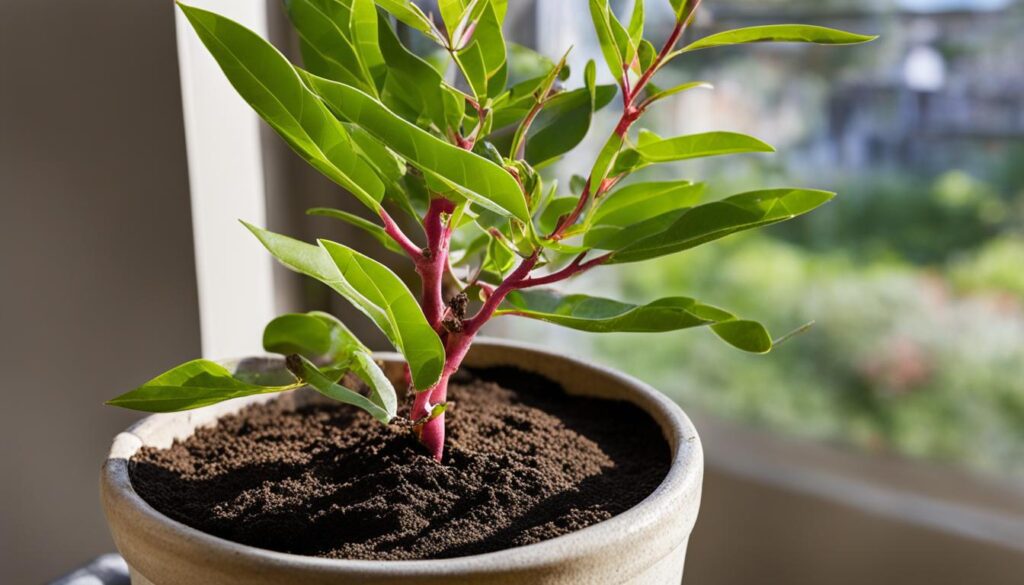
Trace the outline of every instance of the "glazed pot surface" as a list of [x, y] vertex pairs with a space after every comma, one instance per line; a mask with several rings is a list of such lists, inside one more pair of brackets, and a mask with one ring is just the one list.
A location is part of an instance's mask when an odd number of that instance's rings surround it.
[[[131, 568], [133, 585], [237, 585], [416, 584], [545, 585], [592, 584], [679, 585], [682, 576], [687, 542], [699, 509], [704, 458], [696, 430], [680, 408], [648, 385], [615, 371], [530, 346], [511, 342], [483, 339], [476, 342], [463, 363], [468, 367], [513, 366], [545, 376], [561, 384], [568, 393], [632, 402], [652, 416], [663, 432], [672, 454], [671, 468], [659, 487], [642, 502], [618, 516], [575, 532], [534, 544], [479, 555], [439, 560], [397, 561], [334, 560], [269, 551], [235, 543], [199, 531], [172, 520], [149, 506], [133, 489], [128, 474], [128, 460], [142, 446], [164, 448], [246, 405], [278, 398], [297, 405], [320, 398], [314, 393], [295, 392], [238, 399], [194, 411], [149, 416], [116, 437], [101, 475], [102, 500], [115, 543]], [[400, 357], [395, 354], [377, 354], [385, 362], [397, 363]]]

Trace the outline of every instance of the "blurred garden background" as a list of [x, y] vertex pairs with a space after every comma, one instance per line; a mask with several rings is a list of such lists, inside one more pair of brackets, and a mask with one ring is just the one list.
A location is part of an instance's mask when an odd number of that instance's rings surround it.
[[[815, 325], [766, 356], [745, 355], [717, 342], [709, 332], [593, 336], [507, 319], [516, 336], [583, 351], [646, 380], [688, 406], [730, 420], [861, 449], [940, 462], [1018, 480], [1024, 477], [1024, 97], [1024, 5], [1008, 0], [722, 0], [706, 3], [692, 35], [771, 22], [804, 22], [881, 35], [873, 44], [847, 49], [778, 45], [750, 46], [695, 53], [676, 60], [656, 81], [664, 87], [695, 80], [709, 81], [715, 89], [689, 91], [653, 110], [645, 124], [665, 136], [718, 129], [750, 133], [776, 146], [778, 154], [727, 157], [659, 166], [638, 178], [689, 178], [707, 183], [705, 200], [766, 186], [800, 186], [836, 190], [840, 195], [824, 208], [801, 219], [756, 234], [739, 236], [654, 262], [594, 272], [575, 287], [634, 302], [674, 295], [692, 296], [768, 324], [777, 336], [813, 321]], [[566, 18], [573, 8], [549, 3], [552, 50], [574, 35], [576, 65], [597, 53], [584, 19]], [[563, 178], [585, 171], [567, 159], [556, 170]], [[602, 126], [589, 135], [596, 149], [607, 132]], [[667, 2], [647, 2], [649, 12], [665, 8]], [[623, 0], [617, 8], [628, 11], [632, 0]]]

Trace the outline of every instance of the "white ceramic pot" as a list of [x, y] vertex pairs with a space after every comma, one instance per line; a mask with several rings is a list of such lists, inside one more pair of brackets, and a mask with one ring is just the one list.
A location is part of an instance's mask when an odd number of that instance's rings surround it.
[[[687, 544], [699, 508], [703, 470], [703, 454], [697, 432], [683, 410], [648, 385], [617, 372], [531, 346], [496, 340], [479, 340], [466, 357], [465, 365], [475, 367], [509, 365], [544, 375], [562, 384], [569, 393], [629, 401], [644, 409], [660, 425], [671, 450], [673, 464], [661, 485], [638, 505], [610, 519], [575, 532], [535, 544], [479, 555], [439, 560], [401, 561], [333, 560], [263, 550], [211, 536], [170, 519], [151, 507], [133, 490], [128, 473], [128, 459], [142, 446], [166, 447], [246, 405], [275, 397], [266, 396], [238, 399], [195, 411], [150, 416], [116, 437], [101, 475], [102, 500], [115, 543], [131, 568], [133, 585], [380, 585], [384, 584], [575, 585], [679, 585], [682, 575]], [[300, 391], [284, 395], [296, 405], [317, 398], [315, 393]], [[382, 360], [396, 362], [395, 354], [379, 354]]]

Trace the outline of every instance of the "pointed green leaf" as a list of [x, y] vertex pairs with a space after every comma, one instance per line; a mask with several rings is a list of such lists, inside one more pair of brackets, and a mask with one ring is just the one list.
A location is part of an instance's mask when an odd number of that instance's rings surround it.
[[578, 200], [578, 196], [554, 197], [549, 201], [540, 214], [538, 222], [538, 227], [541, 232], [545, 234], [552, 232], [555, 228], [559, 219], [563, 216], [569, 214], [577, 204]]
[[[264, 330], [263, 342], [265, 350], [286, 355], [297, 354], [311, 360], [326, 358], [331, 362], [330, 370], [335, 379], [340, 378], [342, 372], [351, 372], [365, 382], [370, 390], [369, 399], [383, 410], [389, 420], [397, 413], [397, 399], [394, 387], [373, 359], [372, 352], [356, 338], [348, 328], [332, 315], [316, 311], [307, 313], [282, 315], [270, 322]], [[331, 377], [321, 369], [320, 374]]]
[[382, 20], [378, 24], [380, 47], [387, 66], [382, 100], [390, 108], [412, 122], [422, 120], [428, 121], [420, 125], [429, 127], [431, 121], [442, 133], [450, 127], [456, 127], [462, 118], [462, 113], [459, 109], [460, 103], [458, 99], [454, 99], [445, 91], [442, 75], [435, 68], [405, 47], [388, 24]]
[[434, 32], [434, 28], [430, 18], [425, 15], [419, 7], [409, 0], [375, 0], [376, 4], [392, 15], [399, 21], [425, 34], [429, 37], [441, 41], [436, 36]]
[[304, 357], [298, 356], [297, 373], [305, 383], [322, 394], [332, 399], [361, 408], [366, 411], [379, 421], [386, 424], [393, 418], [395, 413], [388, 410], [365, 396], [334, 381], [312, 363]]
[[634, 0], [633, 10], [628, 27], [629, 38], [634, 47], [639, 47], [643, 39], [644, 24], [645, 16], [645, 0]]
[[321, 240], [321, 246], [315, 246], [250, 225], [244, 224], [281, 263], [293, 270], [319, 280], [340, 294], [373, 321], [395, 347], [407, 358], [417, 388], [426, 389], [433, 385], [439, 377], [444, 360], [444, 349], [436, 333], [427, 322], [415, 299], [399, 278], [385, 266], [336, 243]]
[[473, 43], [456, 57], [460, 69], [463, 73], [474, 95], [479, 100], [487, 99], [488, 79], [483, 53], [479, 44]]
[[611, 22], [612, 14], [607, 0], [589, 0], [589, 4], [591, 16], [602, 54], [610, 71], [615, 79], [621, 83], [623, 76], [623, 50], [617, 43]]
[[148, 412], [177, 412], [207, 406], [230, 399], [259, 394], [282, 392], [299, 388], [302, 384], [297, 382], [292, 384], [277, 386], [263, 386], [245, 382], [234, 377], [226, 368], [212, 361], [199, 359], [175, 367], [135, 389], [107, 402], [107, 404], [129, 409]]
[[452, 37], [454, 32], [461, 22], [467, 6], [467, 0], [438, 0], [437, 4], [439, 12], [447, 30], [449, 40], [453, 40]]
[[[638, 45], [637, 56], [633, 69], [636, 73], [640, 74], [650, 68], [653, 64], [657, 56], [658, 52], [649, 41], [642, 39]], [[650, 91], [650, 86], [648, 83], [647, 90]]]
[[586, 136], [591, 126], [593, 114], [609, 104], [615, 97], [617, 90], [612, 84], [588, 88], [586, 87], [559, 94], [551, 98], [531, 127], [525, 149], [526, 160], [535, 167], [540, 167], [556, 159], [579, 145]]
[[445, 142], [401, 118], [368, 95], [354, 88], [306, 73], [306, 79], [337, 115], [360, 126], [385, 143], [394, 151], [422, 170], [431, 172], [463, 188], [477, 201], [487, 204], [496, 211], [527, 221], [529, 217], [525, 198], [517, 182], [507, 171], [482, 157]]
[[422, 391], [431, 387], [439, 380], [445, 357], [444, 348], [436, 332], [427, 322], [422, 310], [412, 294], [399, 277], [384, 265], [343, 245], [320, 239], [321, 248], [325, 249], [341, 274], [336, 289], [348, 289], [343, 294], [346, 298], [374, 320], [399, 351], [406, 357], [410, 367], [414, 385]]
[[510, 294], [497, 314], [509, 314], [527, 317], [579, 330], [596, 333], [625, 332], [665, 332], [709, 325], [715, 333], [729, 344], [749, 352], [763, 353], [771, 349], [771, 339], [764, 327], [751, 321], [742, 321], [724, 310], [700, 303], [692, 298], [680, 297], [665, 298], [643, 305], [639, 305], [580, 294], [563, 295], [554, 291], [541, 289], [516, 291]]
[[[802, 189], [775, 189], [748, 192], [676, 212], [671, 212], [625, 229], [611, 238], [600, 242], [600, 248], [616, 250], [609, 262], [614, 263], [635, 262], [682, 251], [731, 234], [788, 220], [808, 212], [832, 199], [835, 193], [825, 191]], [[652, 229], [652, 222], [658, 222], [663, 218], [669, 219], [656, 230]]]
[[590, 181], [595, 185], [600, 185], [607, 178], [618, 158], [623, 145], [623, 137], [618, 133], [613, 133], [605, 143], [599, 153], [591, 172]]
[[384, 193], [384, 186], [370, 167], [358, 156], [346, 131], [316, 96], [309, 91], [288, 61], [277, 50], [258, 35], [235, 22], [210, 12], [179, 4], [186, 17], [238, 92], [254, 109], [291, 147], [314, 167], [350, 191], [368, 207], [377, 211]]
[[707, 89], [713, 89], [713, 85], [707, 82], [701, 81], [694, 81], [675, 86], [671, 88], [659, 91], [651, 95], [647, 100], [650, 104], [661, 100], [673, 95], [694, 89], [700, 88]]
[[487, 253], [483, 265], [483, 269], [501, 275], [505, 275], [515, 265], [516, 259], [515, 252], [505, 244], [503, 240], [496, 237], [491, 237], [487, 247]]
[[386, 64], [379, 45], [379, 27], [377, 10], [373, 0], [352, 0], [351, 30], [354, 44], [361, 61], [369, 72], [377, 87], [381, 87], [386, 68]]
[[[364, 55], [357, 51], [351, 26], [353, 15], [350, 5], [336, 0], [285, 0], [289, 18], [303, 43], [302, 47], [304, 59], [309, 62], [311, 70], [324, 77], [355, 85], [368, 92], [376, 94], [377, 88], [366, 59], [382, 62], [378, 50], [377, 55]], [[374, 42], [376, 39], [376, 20], [373, 24]]]
[[314, 208], [307, 210], [307, 215], [327, 217], [340, 220], [365, 231], [387, 249], [397, 254], [404, 256], [405, 252], [386, 232], [383, 227], [370, 221], [351, 213], [336, 209], [330, 208]]
[[343, 358], [353, 344], [357, 347], [362, 347], [348, 329], [332, 315], [320, 312], [282, 315], [274, 319], [264, 328], [263, 339], [263, 346], [266, 351], [286, 355], [296, 353], [312, 359], [329, 358], [334, 362]]
[[637, 183], [618, 189], [601, 200], [595, 209], [588, 229], [584, 237], [584, 245], [592, 246], [616, 234], [623, 229], [667, 213], [695, 205], [707, 187], [702, 183], [694, 184], [688, 181], [668, 181]]
[[501, 26], [501, 22], [497, 10], [490, 0], [485, 0], [480, 3], [480, 14], [474, 29], [470, 48], [474, 45], [478, 47], [486, 76], [489, 80], [500, 72], [507, 62], [507, 54], [506, 45]]
[[689, 4], [695, 0], [669, 0], [670, 4], [677, 19], [684, 13]]
[[717, 323], [710, 326], [712, 330], [720, 339], [741, 350], [753, 353], [767, 353], [772, 349], [773, 345], [770, 335], [763, 325], [754, 321], [736, 319]]
[[716, 47], [739, 44], [765, 42], [793, 42], [823, 44], [857, 44], [874, 40], [877, 36], [857, 34], [819, 26], [790, 24], [756, 26], [725, 31], [702, 38], [678, 50], [675, 54]]
[[619, 52], [619, 61], [625, 66], [630, 64], [633, 60], [636, 54], [637, 47], [633, 43], [627, 30], [619, 20], [610, 6], [607, 12], [609, 25], [617, 48]]
[[774, 148], [758, 139], [746, 135], [730, 132], [709, 132], [658, 140], [644, 140], [635, 148], [621, 152], [610, 175], [616, 175], [626, 172], [632, 172], [652, 164], [739, 153], [774, 152]]
[[243, 221], [243, 225], [254, 234], [273, 256], [282, 264], [292, 270], [310, 277], [329, 285], [340, 277], [337, 269], [327, 253], [320, 247], [285, 236], [271, 232]]

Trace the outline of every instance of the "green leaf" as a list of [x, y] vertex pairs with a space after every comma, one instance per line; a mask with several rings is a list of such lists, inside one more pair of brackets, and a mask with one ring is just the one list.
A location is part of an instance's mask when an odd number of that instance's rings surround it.
[[313, 208], [306, 211], [308, 215], [326, 217], [340, 220], [365, 231], [375, 239], [388, 250], [404, 256], [405, 252], [386, 232], [383, 227], [363, 218], [351, 213], [336, 209], [330, 208]]
[[351, 30], [354, 43], [361, 61], [369, 72], [377, 87], [381, 87], [386, 68], [386, 64], [379, 45], [379, 26], [376, 6], [373, 0], [352, 0]]
[[519, 290], [510, 294], [497, 314], [514, 314], [592, 333], [629, 332], [665, 332], [703, 326], [708, 326], [726, 342], [746, 351], [760, 353], [770, 351], [771, 339], [764, 327], [751, 321], [741, 321], [731, 314], [716, 307], [702, 304], [691, 298], [681, 297], [664, 298], [644, 305], [639, 305], [580, 294], [562, 295], [552, 290]]
[[413, 208], [404, 180], [409, 170], [406, 161], [386, 147], [382, 142], [362, 128], [353, 124], [345, 124], [345, 128], [350, 134], [360, 154], [371, 166], [385, 184], [385, 197], [393, 201], [413, 218], [420, 219], [420, 214]]
[[457, 127], [461, 120], [464, 107], [460, 100], [445, 90], [442, 75], [428, 63], [410, 51], [403, 45], [389, 25], [382, 20], [378, 23], [380, 47], [387, 64], [386, 74], [382, 98], [387, 106], [413, 122], [421, 120], [430, 121], [421, 125], [428, 126], [431, 121], [441, 132], [450, 127]]
[[763, 42], [793, 42], [837, 45], [862, 43], [874, 40], [878, 36], [862, 35], [819, 26], [790, 24], [756, 26], [725, 31], [702, 38], [680, 49], [672, 54], [679, 54], [708, 48], [739, 44]]
[[459, 25], [467, 6], [466, 0], [438, 0], [437, 4], [439, 12], [447, 30], [449, 40], [455, 40], [451, 37]]
[[326, 250], [340, 273], [338, 288], [346, 288], [348, 293], [342, 293], [346, 298], [374, 320], [399, 351], [405, 356], [409, 364], [414, 384], [419, 390], [425, 390], [433, 386], [440, 377], [445, 358], [444, 348], [436, 332], [427, 322], [418, 303], [401, 279], [384, 265], [343, 245], [320, 239], [321, 247]]
[[312, 359], [328, 357], [333, 361], [343, 357], [347, 347], [351, 346], [355, 338], [343, 324], [331, 315], [319, 312], [298, 314], [285, 314], [274, 319], [264, 328], [263, 339], [263, 346], [266, 351], [286, 355], [296, 353]]
[[612, 170], [613, 166], [616, 162], [623, 144], [623, 137], [617, 133], [613, 133], [605, 143], [599, 153], [591, 172], [590, 181], [595, 185], [599, 186], [607, 177]]
[[623, 66], [629, 65], [633, 60], [636, 54], [637, 48], [632, 42], [629, 34], [627, 30], [619, 20], [612, 9], [609, 7], [607, 12], [608, 20], [616, 46], [619, 51], [619, 59]]
[[711, 325], [711, 329], [720, 339], [741, 350], [753, 353], [766, 353], [770, 351], [773, 345], [770, 335], [763, 325], [754, 321], [735, 319], [737, 320], [729, 320]]
[[[594, 112], [608, 105], [615, 97], [617, 90], [614, 85], [591, 86], [559, 94], [550, 99], [531, 127], [525, 151], [526, 159], [530, 164], [539, 167], [556, 159], [579, 145], [586, 136], [591, 126]], [[586, 71], [593, 71], [594, 63], [590, 61]]]
[[419, 7], [409, 0], [375, 0], [376, 4], [392, 15], [401, 22], [425, 34], [430, 38], [440, 41], [435, 34], [433, 25], [429, 17], [426, 16]]
[[471, 89], [479, 101], [487, 97], [488, 83], [488, 79], [484, 57], [482, 50], [479, 44], [474, 43], [457, 56], [458, 65]]
[[[357, 86], [376, 95], [377, 89], [374, 78], [370, 71], [368, 61], [374, 61], [377, 66], [384, 63], [376, 43], [376, 11], [372, 10], [373, 49], [377, 49], [375, 54], [368, 50], [364, 53], [357, 50], [352, 27], [353, 13], [351, 5], [336, 0], [285, 0], [289, 18], [303, 42], [302, 47], [304, 59], [318, 75]], [[370, 49], [362, 45], [361, 49]], [[362, 28], [366, 23], [359, 23]]]
[[177, 366], [133, 390], [111, 400], [107, 404], [129, 409], [148, 412], [176, 412], [207, 406], [233, 398], [292, 390], [302, 386], [300, 382], [279, 386], [264, 386], [248, 383], [235, 378], [226, 368], [212, 361], [199, 359]]
[[673, 95], [694, 89], [700, 88], [707, 89], [713, 89], [713, 85], [707, 82], [701, 81], [694, 81], [675, 86], [671, 88], [659, 91], [651, 95], [647, 100], [648, 103], [653, 103], [661, 100]]
[[385, 410], [389, 420], [397, 416], [398, 399], [393, 385], [373, 357], [372, 352], [367, 349], [353, 352], [352, 360], [349, 364], [350, 371], [356, 374], [370, 389], [370, 400]]
[[643, 39], [643, 35], [645, 14], [644, 15], [645, 4], [645, 0], [634, 0], [633, 10], [628, 28], [629, 38], [633, 47], [639, 47]]
[[623, 51], [616, 40], [615, 34], [610, 20], [614, 17], [608, 4], [608, 0], [589, 0], [590, 12], [602, 54], [611, 73], [618, 82], [622, 82], [623, 74]]
[[444, 349], [436, 333], [427, 322], [415, 299], [399, 278], [385, 266], [338, 244], [322, 240], [320, 246], [315, 246], [250, 225], [244, 224], [282, 264], [293, 270], [319, 280], [340, 294], [373, 321], [395, 347], [406, 357], [413, 375], [413, 380], [418, 389], [428, 389], [438, 380], [444, 361]]
[[595, 209], [591, 221], [591, 226], [585, 233], [584, 244], [590, 246], [597, 244], [625, 228], [667, 213], [695, 205], [707, 187], [702, 183], [694, 184], [688, 181], [668, 181], [666, 182], [655, 182], [635, 183], [619, 189], [603, 198]]
[[[491, 0], [483, 0], [480, 5], [480, 13], [474, 30], [470, 47], [476, 46], [479, 50], [485, 76], [488, 81], [495, 77], [500, 75], [507, 62], [507, 54], [506, 45], [502, 30], [502, 24], [497, 9]], [[492, 97], [503, 91], [504, 79], [501, 79], [496, 90]]]
[[555, 228], [560, 217], [569, 214], [577, 204], [579, 198], [577, 196], [553, 197], [544, 208], [540, 214], [538, 224], [539, 230], [546, 234], [552, 232]]
[[[748, 192], [651, 219], [623, 230], [611, 238], [600, 242], [599, 248], [616, 250], [609, 263], [635, 262], [679, 252], [731, 234], [788, 220], [808, 212], [832, 199], [835, 193], [806, 189], [774, 189]], [[660, 222], [660, 229], [654, 230], [653, 225]]]
[[[652, 66], [657, 56], [658, 52], [649, 41], [642, 39], [638, 46], [637, 53], [637, 59], [633, 68], [638, 74], [647, 70]], [[647, 90], [649, 91], [650, 86], [648, 83]]]
[[394, 417], [396, 411], [391, 411], [365, 396], [334, 381], [307, 359], [298, 355], [298, 362], [295, 366], [295, 373], [308, 385], [324, 395], [340, 402], [356, 406], [366, 411], [379, 421], [386, 424]]
[[285, 236], [271, 232], [243, 221], [241, 223], [254, 234], [273, 256], [282, 264], [292, 270], [310, 277], [329, 285], [340, 278], [339, 272], [327, 253], [320, 247]]
[[502, 239], [492, 236], [487, 247], [487, 253], [483, 265], [484, 270], [490, 271], [500, 275], [506, 274], [515, 264], [516, 260], [516, 256], [514, 251], [506, 245]]
[[774, 152], [774, 148], [758, 139], [746, 135], [729, 132], [708, 132], [704, 133], [659, 140], [643, 140], [636, 148], [623, 151], [617, 159], [611, 174], [616, 175], [626, 172], [632, 172], [652, 164], [739, 153]]
[[351, 192], [363, 203], [376, 211], [384, 194], [384, 186], [370, 167], [359, 157], [347, 132], [315, 95], [306, 87], [289, 62], [277, 50], [258, 35], [235, 22], [207, 11], [178, 4], [202, 41], [220, 65], [226, 76], [239, 93], [254, 109], [291, 147], [314, 167]]
[[681, 16], [687, 7], [693, 0], [669, 0], [670, 4], [677, 19]]
[[[263, 341], [265, 350], [286, 355], [297, 354], [311, 360], [328, 357], [332, 365], [328, 366], [337, 380], [343, 371], [350, 371], [365, 382], [370, 390], [370, 400], [386, 413], [387, 418], [384, 422], [394, 417], [397, 411], [397, 399], [394, 387], [374, 360], [371, 351], [364, 345], [335, 317], [326, 313], [316, 311], [303, 314], [286, 314], [275, 319], [265, 328]], [[328, 376], [322, 369], [319, 374]]]
[[337, 115], [360, 126], [385, 143], [394, 151], [422, 170], [432, 172], [464, 189], [469, 198], [499, 213], [529, 221], [529, 215], [525, 198], [516, 180], [503, 168], [478, 155], [449, 144], [403, 119], [366, 94], [354, 88], [306, 73], [306, 77], [312, 86]]

